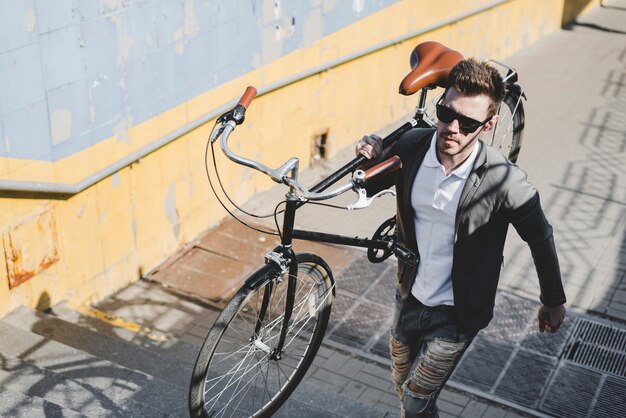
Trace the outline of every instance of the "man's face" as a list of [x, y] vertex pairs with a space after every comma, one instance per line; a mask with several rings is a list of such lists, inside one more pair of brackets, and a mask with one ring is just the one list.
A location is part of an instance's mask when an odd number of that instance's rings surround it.
[[[451, 156], [468, 157], [480, 134], [487, 132], [493, 128], [498, 116], [494, 116], [493, 118], [478, 128], [475, 132], [471, 133], [465, 132], [461, 127], [458, 119], [454, 118], [451, 122], [447, 123], [440, 120], [437, 124], [437, 149], [440, 155]], [[490, 103], [489, 97], [485, 95], [471, 96], [465, 96], [461, 94], [455, 89], [451, 88], [445, 95], [441, 104], [459, 115], [465, 116], [479, 122], [483, 122], [488, 116], [488, 110]]]

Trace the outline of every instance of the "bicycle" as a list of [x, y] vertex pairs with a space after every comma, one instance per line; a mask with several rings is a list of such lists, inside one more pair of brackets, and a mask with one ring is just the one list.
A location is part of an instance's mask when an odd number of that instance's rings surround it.
[[[285, 402], [304, 376], [319, 349], [328, 323], [335, 290], [335, 283], [331, 269], [321, 257], [311, 253], [295, 253], [292, 246], [293, 239], [297, 239], [367, 248], [368, 259], [372, 262], [381, 262], [393, 254], [406, 263], [417, 263], [416, 255], [395, 241], [395, 219], [391, 218], [383, 223], [370, 239], [294, 229], [296, 210], [305, 203], [326, 200], [352, 190], [358, 195], [357, 201], [345, 208], [350, 210], [367, 208], [375, 198], [395, 192], [384, 190], [371, 197], [367, 196], [364, 185], [376, 177], [401, 167], [400, 157], [394, 156], [366, 170], [359, 169], [366, 157], [357, 157], [309, 190], [298, 182], [299, 161], [293, 157], [276, 169], [234, 154], [226, 142], [238, 124], [243, 123], [246, 110], [257, 92], [253, 87], [248, 87], [236, 106], [218, 118], [207, 145], [212, 144], [219, 138], [222, 151], [233, 162], [262, 172], [277, 182], [290, 187], [284, 202], [282, 229], [278, 228], [277, 207], [274, 216], [281, 243], [265, 256], [265, 265], [250, 276], [226, 305], [212, 326], [199, 352], [192, 375], [189, 392], [189, 409], [191, 417], [248, 416], [263, 417], [272, 415]], [[411, 71], [400, 84], [400, 94], [410, 95], [420, 91], [416, 115], [383, 139], [383, 147], [391, 146], [405, 132], [411, 129], [434, 127], [436, 123], [425, 111], [428, 92], [438, 86], [443, 88], [448, 72], [463, 57], [460, 53], [435, 42], [426, 42], [418, 45], [411, 54]], [[505, 129], [493, 135], [490, 142], [513, 160], [517, 159], [521, 145], [524, 117], [521, 98], [525, 96], [517, 81], [517, 71], [503, 64], [491, 60], [507, 70], [504, 78], [507, 88], [507, 95], [502, 107]], [[340, 186], [327, 190], [350, 172], [353, 177]]]

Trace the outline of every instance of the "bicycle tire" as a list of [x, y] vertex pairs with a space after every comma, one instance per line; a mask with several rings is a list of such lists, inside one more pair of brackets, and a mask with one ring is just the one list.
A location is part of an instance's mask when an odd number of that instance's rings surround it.
[[523, 104], [519, 93], [513, 90], [508, 90], [499, 112], [500, 117], [498, 122], [491, 135], [491, 139], [488, 144], [497, 149], [513, 163], [517, 161], [521, 148], [525, 118]]
[[[234, 417], [247, 416], [262, 417], [271, 416], [287, 399], [304, 376], [314, 358], [321, 343], [329, 320], [334, 290], [334, 283], [330, 268], [321, 258], [313, 254], [303, 253], [296, 255], [298, 266], [296, 297], [288, 333], [282, 355], [279, 359], [273, 358], [266, 352], [276, 343], [281, 328], [289, 273], [282, 274], [275, 265], [268, 265], [254, 273], [253, 287], [244, 285], [227, 304], [208, 333], [195, 364], [189, 394], [189, 408], [191, 417]], [[272, 296], [257, 338], [253, 338], [263, 294], [268, 291]]]

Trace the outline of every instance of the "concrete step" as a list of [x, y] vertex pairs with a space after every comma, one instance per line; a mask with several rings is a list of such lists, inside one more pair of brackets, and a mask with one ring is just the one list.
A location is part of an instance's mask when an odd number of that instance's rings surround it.
[[[4, 384], [6, 393], [10, 393], [17, 404], [34, 395], [40, 397], [32, 404], [54, 411], [68, 411], [57, 416], [72, 416], [81, 413], [87, 416], [187, 416], [187, 391], [192, 365], [187, 361], [160, 355], [153, 351], [119, 339], [116, 333], [106, 335], [64, 320], [56, 316], [21, 307], [0, 321], [0, 333], [14, 336], [13, 341], [0, 342], [0, 352], [7, 366], [0, 374], [0, 384]], [[391, 417], [390, 412], [336, 393], [328, 392], [321, 386], [304, 380], [275, 416], [282, 417], [304, 416], [309, 417]], [[65, 310], [63, 315], [79, 318], [78, 314]]]
[[[0, 386], [27, 397], [35, 397], [46, 401], [65, 409], [91, 417], [121, 416], [130, 417], [153, 416], [158, 413], [158, 410], [148, 405], [130, 399], [121, 393], [124, 389], [115, 386], [108, 378], [100, 376], [100, 383], [94, 386], [95, 376], [90, 378], [90, 384], [86, 383], [84, 376], [76, 379], [70, 378], [67, 370], [63, 373], [58, 373], [51, 370], [3, 353], [3, 363], [0, 369]], [[103, 370], [97, 370], [97, 366], [93, 365], [88, 368], [102, 375]]]
[[[92, 316], [85, 315], [69, 308], [62, 304], [54, 306], [52, 310], [53, 316], [64, 321], [112, 338], [126, 342], [158, 354], [165, 361], [179, 364], [183, 363], [187, 366], [192, 367], [195, 362], [199, 349], [199, 345], [190, 343], [182, 340], [168, 333], [164, 333], [154, 329], [157, 335], [165, 337], [163, 340], [158, 339], [154, 339], [152, 335], [147, 335], [130, 330], [125, 328], [116, 326]], [[132, 320], [135, 318], [119, 318], [123, 320], [127, 319]]]
[[0, 373], [0, 386], [25, 395], [33, 395], [62, 407], [91, 416], [122, 416], [126, 417], [165, 416], [183, 416], [187, 414], [186, 402], [187, 390], [149, 375], [99, 358], [88, 353], [11, 325], [5, 320], [0, 320], [0, 335], [11, 336], [0, 340], [0, 353], [4, 359]]
[[4, 417], [19, 418], [27, 418], [40, 417], [44, 416], [48, 418], [78, 418], [87, 416], [60, 406], [53, 402], [34, 396], [25, 395], [5, 387], [0, 387], [0, 416]]
[[83, 326], [68, 322], [56, 316], [33, 310], [26, 307], [20, 307], [9, 314], [5, 319], [10, 324], [35, 333], [44, 337], [86, 352], [92, 355], [163, 380], [185, 389], [188, 387], [193, 366], [190, 362], [177, 359], [173, 362], [171, 357], [167, 357], [154, 350], [150, 350], [135, 344], [130, 344], [122, 339], [94, 331]]

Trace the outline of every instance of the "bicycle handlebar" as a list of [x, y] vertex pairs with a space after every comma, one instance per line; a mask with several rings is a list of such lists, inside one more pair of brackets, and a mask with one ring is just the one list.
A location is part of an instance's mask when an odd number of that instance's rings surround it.
[[[321, 182], [309, 189], [305, 187], [297, 180], [299, 164], [298, 158], [292, 157], [280, 167], [273, 169], [259, 162], [236, 155], [228, 146], [228, 138], [237, 125], [242, 123], [247, 109], [257, 92], [254, 87], [248, 86], [235, 108], [218, 118], [218, 122], [223, 122], [217, 133], [212, 134], [211, 141], [215, 141], [221, 134], [220, 145], [227, 158], [236, 163], [259, 171], [267, 175], [274, 181], [288, 186], [298, 191], [305, 200], [323, 200], [335, 197], [353, 188], [359, 195], [359, 202], [352, 208], [366, 207], [372, 199], [366, 197], [365, 192], [362, 187], [363, 182], [383, 172], [396, 169], [400, 167], [399, 157], [391, 162], [382, 163], [366, 172], [365, 178], [360, 173], [343, 185], [326, 192], [325, 190], [344, 176], [353, 171], [360, 165], [368, 160], [362, 155], [357, 157]], [[403, 125], [383, 140], [383, 146], [389, 145], [397, 140], [401, 134], [415, 126], [417, 122], [413, 119]], [[374, 196], [379, 196], [382, 192]]]
[[273, 169], [259, 162], [255, 161], [237, 155], [228, 147], [228, 139], [236, 127], [243, 119], [245, 115], [245, 111], [255, 96], [257, 92], [254, 87], [248, 86], [235, 108], [231, 111], [226, 113], [219, 118], [223, 123], [215, 138], [221, 134], [220, 146], [227, 157], [232, 161], [236, 163], [259, 171], [267, 175], [275, 182], [284, 184], [297, 190], [301, 194], [303, 198], [310, 200], [325, 200], [339, 195], [355, 187], [355, 183], [351, 180], [345, 184], [327, 192], [319, 192], [310, 190], [305, 187], [297, 180], [297, 176], [299, 165], [299, 159], [292, 157], [280, 167]]
[[402, 163], [400, 157], [395, 155], [390, 158], [370, 168], [364, 172], [364, 180], [367, 181], [376, 176], [384, 172], [391, 172], [402, 167]]
[[238, 104], [242, 106], [247, 109], [254, 98], [256, 96], [257, 92], [256, 88], [252, 86], [248, 86], [239, 101]]

